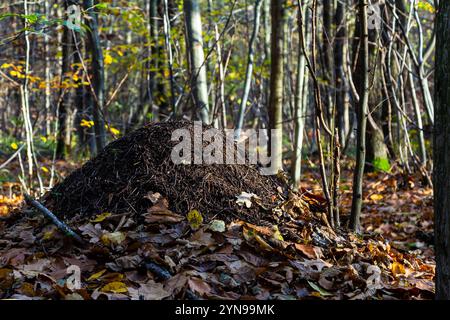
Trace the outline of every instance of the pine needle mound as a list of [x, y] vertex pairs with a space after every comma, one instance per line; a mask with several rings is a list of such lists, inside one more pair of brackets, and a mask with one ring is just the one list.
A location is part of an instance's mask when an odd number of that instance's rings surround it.
[[[72, 173], [63, 181], [52, 189], [44, 198], [44, 203], [59, 216], [70, 217], [77, 215], [92, 215], [108, 212], [120, 213], [127, 212], [138, 214], [144, 213], [153, 205], [149, 198], [152, 193], [159, 193], [168, 201], [169, 209], [177, 213], [186, 214], [193, 209], [199, 210], [206, 219], [216, 217], [228, 221], [238, 218], [256, 222], [263, 218], [264, 210], [273, 206], [278, 194], [279, 181], [273, 177], [261, 175], [257, 167], [249, 164], [237, 165], [214, 164], [210, 165], [182, 164], [174, 164], [171, 158], [172, 149], [180, 141], [171, 141], [172, 133], [175, 129], [188, 129], [192, 138], [194, 134], [194, 123], [187, 121], [171, 121], [162, 123], [151, 123], [111, 143], [97, 156]], [[253, 205], [249, 208], [236, 204], [237, 197], [243, 192], [253, 193], [261, 199], [261, 205]], [[218, 132], [223, 136], [224, 156], [226, 153], [226, 140], [223, 132]], [[203, 131], [212, 127], [203, 125]], [[203, 142], [203, 147], [207, 146], [209, 142]]]

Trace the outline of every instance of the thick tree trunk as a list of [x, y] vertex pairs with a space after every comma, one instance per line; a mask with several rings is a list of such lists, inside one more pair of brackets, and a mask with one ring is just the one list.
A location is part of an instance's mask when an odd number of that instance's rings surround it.
[[202, 29], [201, 16], [199, 4], [199, 0], [184, 0], [184, 9], [187, 37], [187, 43], [189, 51], [190, 65], [190, 73], [192, 90], [195, 104], [197, 117], [205, 123], [209, 123], [209, 114], [208, 97], [207, 84], [206, 67], [204, 59]]
[[439, 6], [436, 24], [437, 37], [436, 50], [435, 93], [435, 114], [434, 143], [433, 147], [434, 153], [434, 163], [433, 182], [435, 190], [434, 195], [435, 221], [435, 230], [436, 270], [436, 299], [450, 299], [450, 184], [450, 103], [450, 2], [445, 0], [441, 0]]

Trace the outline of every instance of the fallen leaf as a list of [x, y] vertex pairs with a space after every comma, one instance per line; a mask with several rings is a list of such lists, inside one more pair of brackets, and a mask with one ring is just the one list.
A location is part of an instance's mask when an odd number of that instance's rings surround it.
[[176, 223], [180, 222], [185, 219], [184, 218], [184, 217], [171, 211], [170, 210], [158, 207], [157, 210], [154, 205], [153, 207], [148, 210], [148, 212], [144, 216], [146, 222], [151, 224], [152, 223]]
[[96, 280], [102, 276], [107, 270], [105, 269], [102, 270], [90, 276], [86, 281], [91, 281]]
[[201, 296], [203, 296], [206, 294], [210, 293], [212, 289], [211, 288], [205, 281], [196, 277], [190, 277], [188, 281], [189, 288], [193, 291], [197, 293]]
[[130, 295], [131, 295], [131, 299], [136, 300], [161, 300], [171, 295], [171, 293], [165, 289], [163, 283], [157, 283], [151, 280], [146, 283], [140, 284], [137, 290], [133, 289], [129, 289]]
[[125, 283], [116, 281], [114, 282], [108, 283], [108, 284], [104, 286], [101, 290], [102, 292], [117, 293], [124, 293], [128, 292], [128, 289]]
[[314, 246], [295, 243], [294, 245], [296, 249], [302, 253], [307, 257], [311, 259], [317, 259], [321, 257], [322, 256], [322, 252], [320, 248]]
[[144, 198], [148, 199], [149, 200], [154, 204], [156, 204], [162, 197], [162, 195], [160, 193], [156, 192], [155, 193], [150, 191]]
[[319, 286], [312, 282], [308, 280], [308, 284], [322, 296], [329, 296], [333, 295], [333, 294], [323, 289]]
[[95, 223], [101, 222], [105, 220], [107, 218], [111, 216], [111, 213], [107, 212], [100, 214], [95, 217], [94, 219], [90, 220], [90, 222]]
[[192, 210], [188, 213], [187, 218], [188, 221], [190, 226], [193, 230], [197, 230], [201, 225], [203, 221], [203, 218], [200, 212], [194, 209], [195, 210]]
[[225, 222], [222, 220], [212, 220], [210, 224], [209, 229], [216, 232], [224, 232], [226, 230], [225, 226]]
[[238, 196], [236, 196], [237, 200], [236, 199], [236, 203], [242, 206], [244, 205], [248, 208], [250, 208], [252, 204], [252, 198], [259, 199], [260, 199], [256, 194], [252, 193], [243, 192]]
[[126, 237], [124, 233], [120, 232], [115, 232], [109, 233], [107, 232], [101, 236], [101, 240], [103, 244], [107, 245], [114, 244], [118, 245], [124, 241]]
[[383, 195], [379, 194], [371, 194], [369, 198], [374, 201], [379, 201], [383, 199], [384, 197]]
[[399, 274], [405, 274], [405, 266], [398, 262], [394, 262], [391, 267], [391, 270], [395, 277], [396, 276]]

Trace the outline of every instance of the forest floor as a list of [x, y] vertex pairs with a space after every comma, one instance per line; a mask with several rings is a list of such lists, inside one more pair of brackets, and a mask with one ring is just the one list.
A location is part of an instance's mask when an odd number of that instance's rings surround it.
[[[366, 173], [364, 187], [363, 237], [343, 231], [333, 232], [321, 215], [310, 211], [296, 196], [280, 205], [281, 210], [301, 212], [297, 221], [281, 226], [262, 226], [242, 220], [235, 220], [229, 223], [217, 219], [204, 224], [200, 213], [186, 217], [168, 209], [164, 203], [157, 200], [142, 224], [127, 216], [100, 211], [96, 217], [68, 221], [89, 245], [77, 247], [42, 216], [28, 211], [13, 213], [24, 217], [14, 218], [14, 223], [0, 220], [0, 298], [31, 299], [168, 299], [188, 298], [227, 299], [432, 299], [434, 294], [434, 257], [432, 243], [433, 217], [432, 188], [421, 186], [419, 178], [398, 173]], [[20, 206], [23, 199], [17, 185], [3, 181], [0, 196], [0, 215], [5, 216]], [[341, 216], [344, 223], [351, 207], [351, 162], [343, 166], [341, 186]], [[302, 186], [316, 194], [321, 194], [318, 171], [311, 162], [305, 170]], [[82, 284], [81, 288], [69, 286], [67, 268], [72, 265], [79, 266]], [[59, 175], [66, 176], [76, 165], [61, 161], [55, 165]], [[12, 177], [18, 173], [18, 168], [10, 167]]]

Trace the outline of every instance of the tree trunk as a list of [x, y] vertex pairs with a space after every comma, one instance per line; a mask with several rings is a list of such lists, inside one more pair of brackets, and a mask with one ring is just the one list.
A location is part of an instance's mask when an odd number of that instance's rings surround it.
[[355, 73], [356, 84], [359, 98], [357, 113], [358, 120], [357, 131], [356, 161], [353, 180], [353, 189], [352, 206], [349, 227], [356, 232], [360, 232], [360, 218], [362, 206], [362, 188], [366, 150], [366, 127], [368, 108], [369, 90], [369, 50], [368, 31], [367, 8], [368, 3], [367, 0], [358, 0], [359, 10], [360, 36], [360, 43], [357, 67]]
[[296, 81], [295, 103], [294, 118], [294, 147], [292, 161], [292, 167], [291, 171], [292, 181], [294, 189], [297, 189], [300, 183], [301, 173], [301, 161], [303, 141], [303, 135], [305, 123], [305, 96], [307, 95], [305, 83], [307, 83], [307, 78], [305, 73], [306, 67], [306, 58], [301, 45], [304, 38], [305, 46], [308, 47], [309, 39], [309, 27], [308, 29], [309, 21], [309, 10], [302, 11], [299, 7], [298, 12], [299, 16], [304, 11], [304, 30], [299, 30], [299, 42]]
[[254, 10], [254, 24], [252, 34], [250, 39], [247, 60], [247, 67], [246, 72], [244, 89], [239, 108], [235, 134], [235, 140], [239, 140], [241, 130], [243, 126], [246, 107], [251, 86], [253, 70], [254, 54], [254, 49], [258, 34], [260, 23], [261, 10], [262, 0], [256, 0]]
[[200, 14], [199, 0], [184, 0], [184, 9], [187, 38], [187, 45], [189, 50], [190, 64], [190, 70], [191, 84], [194, 100], [197, 118], [201, 119], [205, 123], [209, 123], [209, 115], [208, 98], [207, 83], [206, 68], [204, 58], [202, 33], [201, 12]]
[[[71, 65], [73, 61], [74, 44], [73, 43], [72, 31], [68, 26], [64, 26], [62, 41], [62, 63], [60, 79], [60, 94], [58, 116], [58, 125], [57, 140], [56, 155], [57, 159], [64, 159], [70, 150], [70, 141], [68, 141], [68, 127], [69, 113], [71, 93], [71, 89], [65, 85], [65, 82], [69, 83], [71, 80]], [[70, 1], [65, 1], [64, 5], [65, 11], [70, 5], [74, 4]]]
[[435, 96], [435, 122], [433, 148], [434, 152], [434, 166], [433, 179], [434, 189], [435, 231], [436, 269], [436, 299], [450, 299], [450, 191], [450, 142], [450, 66], [449, 62], [450, 54], [450, 1], [440, 0], [436, 23], [437, 38], [436, 47]]
[[332, 14], [333, 8], [331, 0], [323, 0], [323, 9], [322, 44], [323, 65], [324, 69], [323, 75], [325, 83], [323, 92], [325, 93], [325, 102], [324, 100], [325, 115], [327, 116], [327, 120], [329, 124], [333, 121], [333, 95], [331, 87], [334, 83], [333, 57], [331, 45], [332, 37]]
[[[97, 153], [103, 150], [106, 143], [105, 125], [102, 112], [104, 103], [104, 89], [105, 85], [104, 76], [104, 65], [103, 54], [100, 42], [97, 11], [95, 8], [88, 11], [90, 17], [87, 22], [89, 28], [88, 35], [88, 43], [87, 45], [88, 49], [91, 53], [92, 63], [91, 67], [92, 77], [92, 84], [94, 93], [93, 96], [93, 114], [96, 148]], [[86, 10], [94, 5], [95, 0], [84, 0], [84, 9]]]
[[275, 153], [271, 153], [272, 161], [272, 169], [276, 172], [282, 168], [282, 127], [283, 93], [283, 81], [284, 77], [283, 62], [284, 58], [283, 56], [285, 8], [285, 0], [271, 0], [271, 7], [272, 28], [271, 37], [271, 63], [270, 86], [269, 111], [269, 119], [270, 129], [275, 130], [271, 135], [269, 132], [271, 148]]
[[337, 1], [335, 19], [335, 24], [337, 29], [334, 50], [335, 77], [336, 97], [336, 109], [337, 113], [336, 126], [338, 128], [340, 144], [343, 146], [345, 142], [345, 138], [348, 132], [348, 128], [345, 127], [346, 119], [345, 121], [346, 113], [345, 111], [346, 107], [346, 99], [345, 99], [347, 88], [345, 81], [345, 69], [344, 65], [345, 61], [344, 58], [345, 40], [347, 32], [347, 28], [345, 18], [345, 12], [344, 3]]

